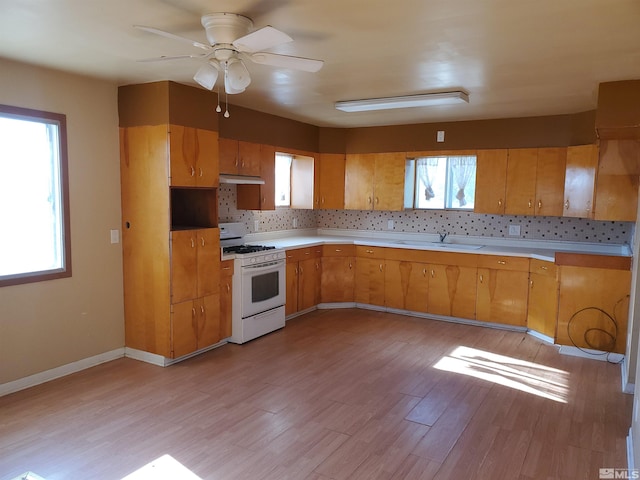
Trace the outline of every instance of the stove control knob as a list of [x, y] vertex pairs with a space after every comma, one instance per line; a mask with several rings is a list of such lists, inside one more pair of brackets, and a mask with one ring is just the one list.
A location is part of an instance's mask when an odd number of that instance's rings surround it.
[[270, 255], [265, 255], [265, 261], [268, 261], [273, 260], [273, 255], [268, 254]]
[[254, 263], [256, 262], [256, 258], [255, 257], [251, 257], [253, 258], [250, 258], [250, 263]]

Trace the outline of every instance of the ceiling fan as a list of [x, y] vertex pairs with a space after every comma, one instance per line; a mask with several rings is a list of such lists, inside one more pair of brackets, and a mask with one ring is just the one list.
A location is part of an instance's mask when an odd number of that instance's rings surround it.
[[266, 26], [251, 32], [253, 25], [252, 19], [242, 15], [231, 13], [212, 13], [201, 16], [201, 20], [209, 45], [149, 26], [134, 25], [135, 28], [186, 43], [203, 50], [203, 53], [172, 56], [162, 56], [141, 61], [157, 61], [189, 58], [205, 60], [193, 77], [196, 83], [211, 91], [215, 86], [220, 74], [223, 74], [224, 89], [227, 94], [241, 94], [250, 84], [251, 78], [245, 63], [246, 59], [254, 63], [287, 68], [309, 72], [317, 72], [323, 65], [324, 61], [263, 51], [294, 40], [289, 35], [271, 26]]

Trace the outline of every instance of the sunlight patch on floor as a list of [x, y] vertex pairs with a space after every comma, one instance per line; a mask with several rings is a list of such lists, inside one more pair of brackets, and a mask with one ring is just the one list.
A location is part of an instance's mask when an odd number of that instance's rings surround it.
[[558, 402], [567, 403], [568, 385], [568, 376], [567, 372], [543, 365], [464, 346], [459, 346], [448, 355], [443, 357], [433, 366], [437, 369], [466, 375], [529, 393]]
[[132, 473], [123, 478], [122, 480], [203, 480], [171, 456], [167, 454], [156, 459]]

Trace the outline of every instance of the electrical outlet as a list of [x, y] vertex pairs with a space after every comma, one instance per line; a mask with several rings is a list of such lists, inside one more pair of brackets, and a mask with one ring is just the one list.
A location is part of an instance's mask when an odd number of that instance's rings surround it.
[[508, 230], [508, 235], [511, 236], [520, 236], [520, 225], [509, 225]]
[[297, 228], [298, 226], [298, 220], [295, 216], [293, 219], [293, 228]]
[[394, 220], [390, 219], [387, 223], [387, 229], [389, 230], [393, 230], [394, 228]]
[[111, 244], [118, 244], [120, 240], [119, 230], [115, 229], [111, 229], [113, 230], [110, 230], [110, 238]]
[[260, 222], [259, 220], [255, 220], [254, 223], [254, 231], [257, 232], [259, 231], [260, 226]]
[[445, 131], [437, 131], [437, 135], [436, 140], [437, 142], [441, 143], [445, 141]]

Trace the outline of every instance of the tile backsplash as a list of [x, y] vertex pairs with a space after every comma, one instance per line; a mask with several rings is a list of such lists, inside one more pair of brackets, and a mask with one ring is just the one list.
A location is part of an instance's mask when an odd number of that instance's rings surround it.
[[[580, 242], [622, 244], [631, 244], [635, 226], [632, 222], [599, 221], [577, 218], [494, 215], [457, 211], [410, 210], [401, 212], [338, 210], [294, 210], [280, 207], [274, 211], [249, 211], [236, 209], [236, 185], [221, 185], [219, 191], [219, 217], [221, 222], [242, 222], [246, 224], [248, 232], [255, 232], [255, 221], [259, 220], [259, 230], [263, 232], [294, 229], [325, 228], [389, 231], [389, 220], [393, 221], [393, 232], [432, 233], [446, 232], [451, 235], [515, 238]], [[520, 236], [508, 236], [510, 225], [520, 225]]]

